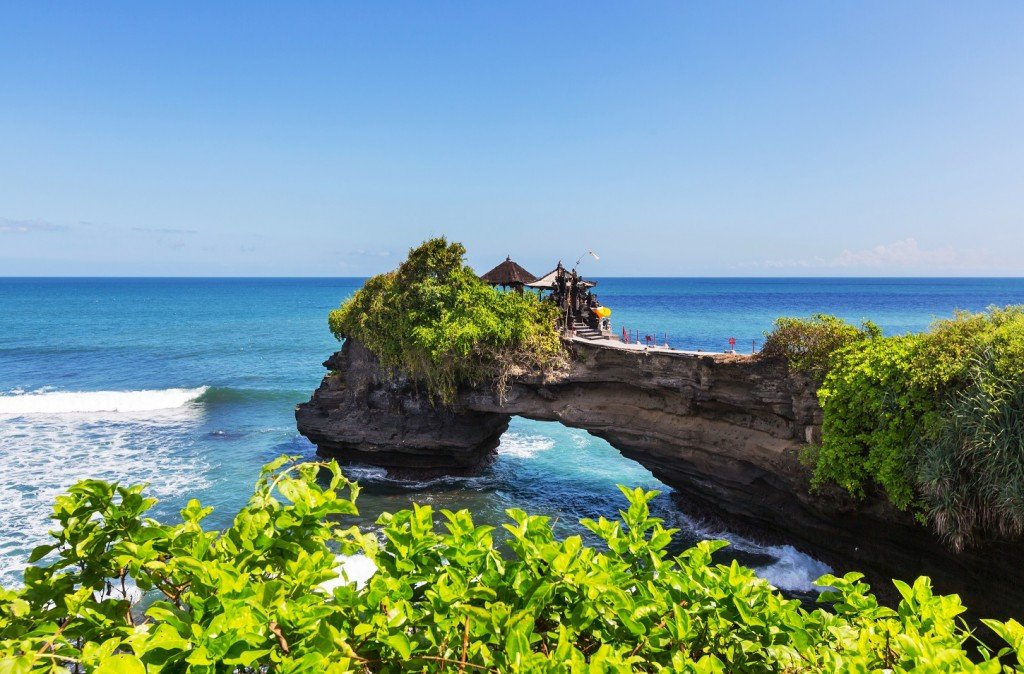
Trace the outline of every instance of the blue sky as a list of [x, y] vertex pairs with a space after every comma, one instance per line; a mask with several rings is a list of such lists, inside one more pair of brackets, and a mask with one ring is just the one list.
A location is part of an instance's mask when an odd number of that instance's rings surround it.
[[467, 244], [471, 264], [484, 271], [509, 253], [537, 274], [590, 248], [602, 255], [587, 271], [599, 275], [1024, 275], [1024, 2], [603, 3], [1, 3], [0, 11], [0, 275], [365, 275], [389, 269], [423, 238], [443, 234]]

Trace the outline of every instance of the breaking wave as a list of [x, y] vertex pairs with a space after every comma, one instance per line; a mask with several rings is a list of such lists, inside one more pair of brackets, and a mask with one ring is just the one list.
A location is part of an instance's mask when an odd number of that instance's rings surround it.
[[813, 582], [824, 575], [833, 573], [834, 569], [827, 564], [787, 544], [780, 545], [762, 544], [737, 534], [718, 528], [709, 527], [700, 521], [674, 510], [669, 519], [669, 524], [691, 534], [698, 539], [727, 541], [732, 551], [753, 555], [763, 559], [759, 562], [744, 562], [760, 577], [778, 589], [812, 596], [828, 588]]
[[292, 403], [308, 400], [309, 392], [285, 390], [244, 388], [215, 387], [203, 387], [203, 393], [197, 397], [196, 401], [205, 404], [224, 404], [266, 401]]
[[130, 484], [150, 483], [147, 493], [174, 507], [182, 495], [209, 487], [210, 465], [197, 439], [203, 416], [194, 402], [207, 388], [82, 392], [40, 391], [0, 396], [0, 464], [5, 472], [0, 487], [0, 585], [17, 585], [31, 549], [47, 540], [47, 531], [53, 528], [49, 518], [54, 498], [78, 480], [93, 478]]
[[502, 437], [497, 451], [498, 455], [525, 459], [534, 458], [539, 454], [554, 448], [556, 443], [554, 439], [543, 435], [529, 434], [513, 431], [509, 431]]
[[19, 416], [57, 414], [133, 412], [146, 412], [179, 408], [198, 399], [209, 389], [205, 386], [195, 388], [175, 388], [159, 390], [115, 391], [57, 391], [47, 390], [11, 395], [0, 395], [0, 415], [15, 415]]
[[789, 545], [766, 546], [763, 551], [775, 558], [772, 563], [754, 568], [755, 572], [774, 586], [781, 589], [806, 593], [816, 593], [826, 589], [813, 582], [823, 575], [833, 573], [832, 567]]

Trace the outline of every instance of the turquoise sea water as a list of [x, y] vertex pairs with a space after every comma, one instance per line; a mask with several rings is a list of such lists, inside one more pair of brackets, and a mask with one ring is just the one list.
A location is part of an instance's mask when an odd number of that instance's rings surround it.
[[[283, 453], [312, 457], [315, 449], [295, 432], [293, 405], [307, 399], [324, 373], [321, 362], [339, 346], [326, 329], [326, 313], [361, 285], [361, 279], [0, 279], [0, 570], [0, 583], [16, 583], [28, 552], [45, 538], [51, 499], [78, 478], [93, 477], [151, 483], [159, 516], [170, 517], [193, 495], [218, 508], [211, 521], [222, 526], [246, 498], [260, 465]], [[722, 350], [733, 336], [740, 350], [749, 350], [777, 316], [829, 312], [854, 320], [871, 318], [889, 332], [917, 330], [957, 308], [977, 310], [993, 304], [1024, 303], [1024, 279], [602, 279], [595, 292], [613, 312], [616, 331], [624, 325], [677, 347]], [[407, 506], [413, 500], [448, 508], [471, 507], [478, 521], [499, 522], [510, 506], [555, 516], [563, 533], [574, 532], [579, 517], [614, 516], [623, 503], [615, 483], [668, 490], [643, 469], [584, 432], [517, 418], [503, 440], [496, 463], [479, 477], [412, 483], [391, 482], [377, 469], [356, 467], [349, 472], [364, 485], [359, 523], [369, 529], [380, 512]], [[730, 536], [739, 555], [779, 586], [800, 592], [825, 567], [787, 546], [763, 547], [725, 532], [710, 530], [680, 514], [666, 493], [656, 501], [656, 511], [691, 540], [703, 536]]]

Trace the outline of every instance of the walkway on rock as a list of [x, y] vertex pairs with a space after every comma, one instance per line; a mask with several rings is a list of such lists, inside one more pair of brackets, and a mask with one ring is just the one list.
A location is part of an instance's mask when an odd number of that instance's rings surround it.
[[748, 355], [750, 354], [739, 354], [735, 352], [726, 352], [699, 350], [688, 350], [676, 349], [669, 346], [634, 342], [626, 343], [615, 337], [597, 338], [577, 334], [572, 337], [572, 342], [590, 345], [632, 351], [699, 356]]

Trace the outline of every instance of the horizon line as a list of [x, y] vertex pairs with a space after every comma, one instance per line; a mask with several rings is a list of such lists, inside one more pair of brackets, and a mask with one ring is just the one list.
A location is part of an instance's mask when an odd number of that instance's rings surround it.
[[[870, 275], [802, 275], [796, 276], [774, 275], [645, 275], [638, 276], [628, 275], [592, 275], [593, 279], [683, 279], [702, 280], [711, 279], [734, 280], [917, 280], [925, 279], [942, 280], [1024, 280], [1024, 275], [1015, 276], [1007, 275]], [[94, 275], [0, 275], [0, 280], [322, 280], [345, 279], [368, 279], [379, 274], [353, 276], [279, 275], [254, 276], [248, 275], [116, 275], [110, 276]]]

